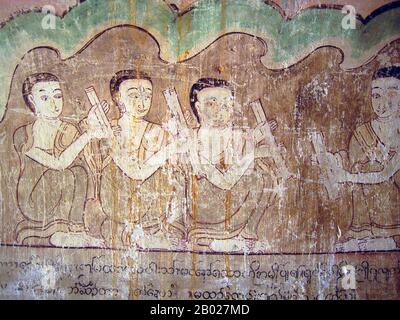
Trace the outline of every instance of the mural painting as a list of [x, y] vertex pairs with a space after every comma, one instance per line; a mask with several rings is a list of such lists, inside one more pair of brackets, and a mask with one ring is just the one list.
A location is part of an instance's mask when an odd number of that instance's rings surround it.
[[[326, 299], [399, 298], [400, 205], [400, 32], [398, 3], [387, 1], [372, 9], [360, 1], [351, 1], [360, 13], [354, 17], [354, 28], [344, 26], [343, 4], [328, 3], [315, 7], [310, 0], [293, 15], [283, 1], [86, 1], [69, 7], [62, 17], [33, 9], [14, 16], [0, 27], [1, 54], [0, 137], [1, 141], [0, 182], [0, 271], [1, 297], [44, 298], [85, 298], [254, 299]], [[356, 278], [356, 287], [342, 287], [350, 265]], [[43, 27], [43, 19], [54, 18], [55, 29]], [[40, 279], [51, 276], [54, 281], [49, 288]]]

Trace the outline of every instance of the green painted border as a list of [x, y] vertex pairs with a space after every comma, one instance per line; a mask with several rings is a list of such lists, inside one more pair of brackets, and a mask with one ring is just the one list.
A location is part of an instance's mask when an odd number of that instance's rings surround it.
[[100, 32], [119, 25], [126, 24], [143, 28], [156, 38], [160, 46], [160, 56], [163, 60], [173, 63], [188, 59], [204, 49], [219, 37], [229, 32], [243, 32], [255, 35], [265, 40], [268, 46], [268, 53], [261, 59], [265, 66], [272, 69], [278, 69], [291, 66], [308, 55], [317, 48], [323, 46], [334, 46], [342, 50], [344, 55], [343, 68], [348, 69], [360, 66], [376, 55], [378, 51], [391, 42], [400, 37], [400, 8], [393, 8], [378, 15], [365, 25], [357, 19], [357, 28], [353, 30], [342, 30], [341, 23], [344, 15], [340, 10], [327, 8], [323, 9], [306, 9], [287, 22], [276, 9], [261, 0], [199, 0], [195, 8], [179, 16], [172, 12], [163, 0], [116, 0], [111, 1], [88, 0], [73, 8], [62, 18], [56, 17], [56, 30], [42, 30], [41, 22], [45, 14], [38, 12], [24, 13], [12, 19], [0, 29], [0, 83], [3, 89], [0, 93], [0, 120], [4, 116], [12, 77], [16, 67], [26, 52], [40, 46], [53, 47], [59, 51], [61, 58], [65, 59], [75, 54]]

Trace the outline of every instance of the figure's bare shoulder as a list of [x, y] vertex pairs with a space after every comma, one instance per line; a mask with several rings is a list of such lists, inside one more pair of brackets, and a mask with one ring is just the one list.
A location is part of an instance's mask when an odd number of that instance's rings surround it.
[[27, 144], [30, 140], [31, 144], [33, 143], [32, 139], [33, 123], [29, 123], [29, 124], [24, 125], [17, 128], [14, 132], [13, 136], [13, 140], [14, 148], [19, 152], [23, 150], [21, 149], [26, 149]]

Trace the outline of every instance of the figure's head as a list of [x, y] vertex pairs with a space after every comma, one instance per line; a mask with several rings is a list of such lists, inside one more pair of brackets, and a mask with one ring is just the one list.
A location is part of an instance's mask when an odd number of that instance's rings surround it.
[[224, 80], [208, 78], [204, 78], [198, 80], [192, 87], [190, 93], [190, 101], [191, 107], [197, 119], [201, 125], [216, 127], [223, 127], [233, 122], [232, 121], [234, 102], [234, 93], [231, 84]]
[[116, 73], [110, 82], [110, 90], [113, 100], [117, 105], [121, 113], [130, 115], [136, 118], [141, 118], [147, 115], [151, 106], [152, 100], [152, 83], [150, 78], [145, 74], [132, 70], [123, 70]]
[[34, 112], [36, 116], [49, 118], [53, 119], [58, 118], [62, 111], [63, 105], [63, 96], [59, 80], [55, 75], [48, 73], [37, 73], [27, 77], [23, 84], [22, 91], [24, 100], [27, 106]]
[[372, 105], [375, 113], [381, 118], [389, 118], [395, 116], [400, 115], [400, 65], [396, 66], [391, 66], [379, 69], [373, 76], [372, 87]]

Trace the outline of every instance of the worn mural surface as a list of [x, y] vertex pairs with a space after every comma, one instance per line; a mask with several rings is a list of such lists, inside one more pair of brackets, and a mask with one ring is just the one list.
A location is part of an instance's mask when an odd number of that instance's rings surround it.
[[65, 11], [52, 16], [31, 5], [3, 21], [0, 30], [0, 270], [0, 298], [83, 299], [400, 299], [400, 8], [397, 2], [377, 1], [375, 6], [362, 1], [350, 1], [357, 11], [353, 27], [344, 27], [343, 1], [322, 1], [318, 6], [312, 1], [241, 1], [237, 0], [161, 1], [86, 1], [76, 4], [73, 0]]

